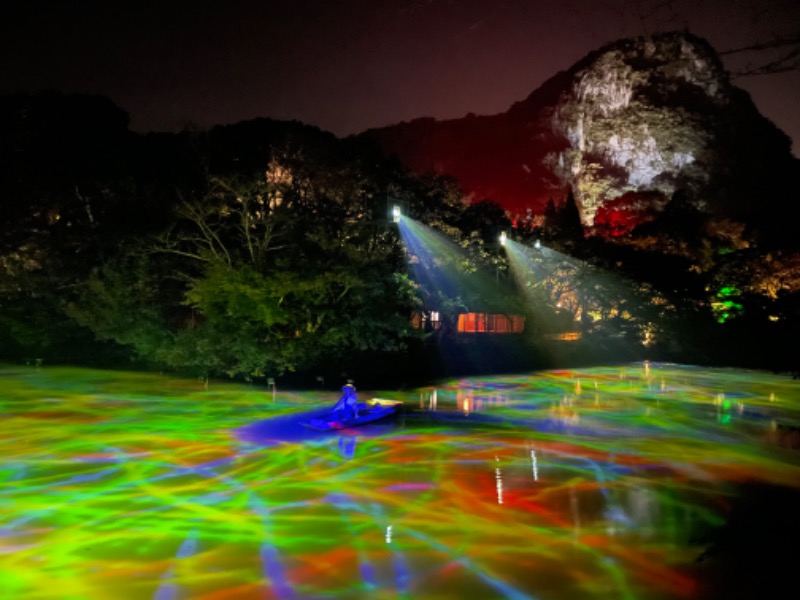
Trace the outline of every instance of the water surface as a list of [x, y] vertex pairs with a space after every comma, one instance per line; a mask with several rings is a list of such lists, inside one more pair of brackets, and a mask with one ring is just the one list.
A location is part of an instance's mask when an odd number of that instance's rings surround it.
[[796, 549], [800, 534], [800, 383], [788, 377], [757, 372], [647, 363], [616, 367], [540, 372], [523, 375], [445, 381], [435, 387], [406, 391], [360, 391], [360, 400], [376, 397], [403, 400], [406, 411], [395, 419], [354, 430], [320, 434], [299, 424], [336, 400], [336, 392], [272, 392], [254, 387], [176, 379], [143, 374], [58, 368], [1, 368], [0, 373], [0, 593], [3, 598], [169, 599], [188, 598], [538, 598], [542, 599], [766, 597], [792, 582], [795, 555], [781, 550], [785, 541]]

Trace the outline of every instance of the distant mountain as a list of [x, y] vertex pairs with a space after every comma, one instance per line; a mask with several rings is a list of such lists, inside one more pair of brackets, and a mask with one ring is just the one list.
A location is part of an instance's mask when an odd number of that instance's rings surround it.
[[752, 221], [764, 217], [764, 207], [778, 207], [789, 202], [790, 183], [800, 175], [800, 162], [792, 156], [790, 139], [759, 112], [746, 92], [732, 85], [715, 51], [706, 41], [688, 33], [674, 32], [613, 42], [589, 54], [567, 71], [558, 73], [525, 99], [501, 114], [440, 121], [426, 118], [368, 131], [362, 135], [376, 140], [387, 153], [394, 154], [413, 171], [432, 171], [454, 177], [473, 200], [492, 199], [514, 214], [542, 214], [549, 197], [559, 203], [572, 188], [584, 227], [617, 235], [658, 213], [677, 193], [697, 208], [720, 217]]

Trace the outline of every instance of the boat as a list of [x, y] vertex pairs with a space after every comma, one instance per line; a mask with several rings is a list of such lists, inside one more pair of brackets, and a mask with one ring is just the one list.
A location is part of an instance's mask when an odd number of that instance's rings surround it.
[[306, 422], [299, 423], [305, 427], [320, 431], [340, 430], [362, 425], [386, 418], [396, 414], [402, 405], [402, 401], [397, 401], [374, 398], [365, 404], [358, 404], [357, 417], [343, 421], [335, 411], [331, 412], [318, 418], [313, 418]]

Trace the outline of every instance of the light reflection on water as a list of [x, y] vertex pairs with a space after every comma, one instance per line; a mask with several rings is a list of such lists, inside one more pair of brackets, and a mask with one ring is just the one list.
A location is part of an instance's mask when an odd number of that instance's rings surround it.
[[554, 371], [524, 375], [453, 380], [421, 390], [360, 392], [361, 400], [374, 396], [404, 401], [406, 412], [392, 420], [330, 434], [303, 428], [298, 422], [337, 400], [332, 393], [270, 392], [250, 387], [218, 384], [205, 392], [202, 383], [146, 375], [66, 369], [0, 369], [0, 453], [0, 584], [6, 597], [123, 598], [657, 598], [752, 597], [784, 582], [790, 563], [772, 537], [797, 540], [800, 475], [800, 383], [784, 377], [748, 371], [714, 370], [647, 363], [623, 367]]

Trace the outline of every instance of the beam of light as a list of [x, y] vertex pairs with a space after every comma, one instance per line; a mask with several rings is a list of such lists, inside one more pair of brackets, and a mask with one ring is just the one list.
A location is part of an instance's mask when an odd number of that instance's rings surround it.
[[491, 308], [503, 302], [507, 296], [507, 289], [500, 285], [497, 269], [492, 269], [492, 273], [479, 270], [474, 259], [470, 258], [466, 250], [458, 245], [450, 238], [423, 224], [404, 215], [399, 222], [399, 230], [406, 249], [406, 259], [413, 279], [423, 286], [425, 294], [424, 300], [428, 309], [438, 310], [442, 299], [447, 299], [456, 305], [461, 304], [465, 311], [490, 312]]
[[[458, 315], [471, 312], [508, 315], [510, 292], [506, 280], [500, 277], [501, 264], [487, 266], [483, 260], [479, 262], [449, 237], [403, 214], [399, 223], [399, 231], [406, 249], [406, 258], [412, 280], [419, 285], [418, 291], [425, 311], [438, 311], [444, 340], [437, 347], [448, 368], [481, 370], [486, 358], [450, 344], [453, 340], [447, 337], [458, 329]], [[506, 356], [505, 352], [513, 352], [496, 343], [497, 357]], [[503, 361], [499, 357], [496, 362]]]
[[[591, 330], [609, 320], [617, 317], [627, 321], [639, 316], [631, 299], [638, 296], [643, 303], [643, 291], [635, 284], [595, 266], [542, 245], [537, 241], [532, 248], [509, 239], [505, 246], [511, 272], [517, 283], [518, 288], [525, 296], [531, 312], [544, 331], [559, 330]], [[660, 335], [656, 324], [640, 318], [637, 322], [636, 340], [646, 348], [657, 341]], [[647, 302], [667, 302], [663, 298], [651, 294]]]
[[[797, 429], [800, 418], [800, 383], [788, 377], [758, 372], [639, 363], [625, 366], [559, 370], [497, 377], [459, 378], [416, 390], [362, 392], [363, 396], [393, 399], [419, 409], [390, 424], [328, 435], [289, 425], [321, 407], [333, 405], [339, 393], [279, 391], [273, 404], [271, 390], [251, 386], [184, 380], [154, 375], [67, 368], [0, 367], [0, 582], [8, 598], [65, 597], [85, 598], [376, 597], [651, 598], [691, 598], [703, 590], [694, 559], [715, 539], [694, 540], [723, 525], [737, 506], [748, 505], [742, 482], [800, 493]], [[358, 451], [348, 459], [338, 448], [343, 436], [357, 437]], [[469, 415], [462, 412], [464, 397], [471, 399]]]
[[[552, 290], [550, 296], [554, 305], [564, 307], [573, 307], [575, 301], [570, 294], [575, 290], [579, 277], [584, 277], [597, 270], [587, 263], [559, 252], [551, 248], [542, 246], [538, 239], [533, 248], [509, 240], [506, 246], [506, 250], [512, 272], [523, 290], [529, 290], [542, 283], [557, 278], [564, 280]], [[606, 278], [611, 281], [612, 277]]]
[[438, 293], [445, 297], [464, 299], [486, 290], [486, 282], [492, 280], [474, 271], [469, 264], [469, 258], [466, 252], [449, 238], [429, 227], [404, 215], [399, 221], [399, 230], [407, 251], [406, 258], [413, 278], [434, 296]]

